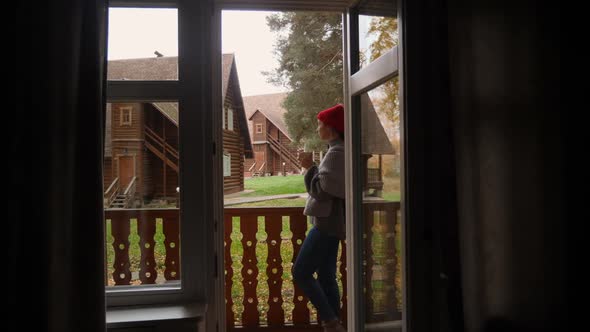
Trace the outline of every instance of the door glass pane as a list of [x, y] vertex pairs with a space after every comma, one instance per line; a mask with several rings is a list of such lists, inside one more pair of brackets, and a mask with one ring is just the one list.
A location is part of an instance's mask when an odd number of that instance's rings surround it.
[[402, 253], [400, 187], [400, 131], [397, 87], [398, 81], [397, 77], [356, 98], [361, 98], [361, 148], [363, 177], [362, 178], [362, 205], [363, 245], [362, 269], [364, 286], [363, 299], [366, 329], [381, 328], [393, 328], [401, 326], [402, 308]]
[[119, 101], [107, 103], [104, 148], [103, 183], [105, 190], [103, 195], [106, 235], [106, 276], [105, 285], [110, 289], [132, 286], [136, 287], [162, 285], [180, 287], [179, 202], [179, 169], [178, 102], [157, 102]]
[[155, 81], [178, 80], [178, 18], [177, 9], [173, 8], [109, 8], [108, 57], [109, 61], [107, 71], [108, 80], [140, 80]]
[[358, 7], [359, 11], [359, 34], [360, 68], [364, 67], [395, 46], [398, 42], [398, 37], [396, 1], [386, 0], [370, 0], [362, 2]]

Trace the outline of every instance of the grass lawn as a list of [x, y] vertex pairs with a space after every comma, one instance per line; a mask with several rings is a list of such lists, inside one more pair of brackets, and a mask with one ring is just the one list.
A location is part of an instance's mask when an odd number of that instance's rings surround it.
[[[303, 175], [290, 175], [288, 176], [280, 176], [258, 177], [245, 179], [245, 190], [253, 190], [253, 192], [243, 194], [239, 197], [251, 197], [275, 195], [301, 193], [306, 193], [303, 177]], [[400, 201], [399, 184], [399, 177], [384, 177], [384, 183], [383, 198], [387, 200], [396, 201]], [[274, 207], [283, 206], [303, 206], [299, 200], [284, 199], [286, 200], [276, 200], [264, 202], [251, 203], [239, 205], [235, 205], [235, 207], [245, 207], [254, 206], [259, 207], [270, 206]]]
[[304, 207], [306, 202], [304, 198], [294, 198], [292, 199], [277, 199], [264, 201], [247, 203], [235, 205], [228, 206], [228, 208], [237, 207]]
[[400, 193], [398, 192], [385, 192], [387, 193], [383, 193], [383, 197], [385, 200], [394, 201], [400, 201]]
[[303, 175], [291, 175], [287, 176], [282, 176], [260, 177], [249, 178], [244, 180], [245, 190], [255, 190], [252, 192], [241, 195], [241, 197], [249, 197], [264, 196], [285, 194], [304, 193], [306, 192], [303, 177]]

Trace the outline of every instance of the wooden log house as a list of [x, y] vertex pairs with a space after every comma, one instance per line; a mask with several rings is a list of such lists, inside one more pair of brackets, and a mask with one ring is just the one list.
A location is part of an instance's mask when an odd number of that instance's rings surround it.
[[[179, 152], [178, 137], [179, 106], [177, 102], [115, 102], [107, 104], [106, 117], [104, 170], [105, 206], [119, 208], [143, 206], [150, 203], [173, 204], [177, 202], [178, 196]], [[224, 194], [244, 191], [244, 158], [252, 156], [249, 132], [240, 89], [234, 54], [224, 54], [222, 59], [223, 127]], [[178, 57], [156, 57], [137, 59], [115, 60], [108, 62], [108, 80], [177, 80]]]
[[252, 140], [253, 154], [253, 158], [246, 159], [245, 170], [245, 176], [256, 176], [290, 174], [299, 174], [301, 170], [301, 166], [298, 158], [298, 149], [292, 145], [292, 140], [289, 135], [287, 127], [284, 121], [284, 115], [286, 111], [282, 105], [288, 93], [275, 93], [273, 94], [257, 95], [244, 97], [244, 107], [250, 123], [249, 129]]
[[[282, 105], [288, 93], [275, 93], [262, 95], [248, 96], [244, 97], [244, 105], [250, 124], [249, 129], [252, 142], [254, 158], [245, 160], [245, 177], [255, 176], [276, 175], [287, 173], [300, 173], [301, 166], [297, 156], [303, 152], [292, 145], [284, 119], [286, 111]], [[365, 194], [380, 196], [383, 188], [383, 176], [382, 155], [395, 155], [396, 151], [390, 141], [371, 101], [367, 94], [363, 94], [361, 98], [362, 108], [362, 128], [363, 138], [362, 143], [363, 173], [363, 186]], [[321, 161], [315, 158], [315, 153], [306, 153], [317, 162]], [[374, 156], [378, 157], [377, 160], [370, 159]]]

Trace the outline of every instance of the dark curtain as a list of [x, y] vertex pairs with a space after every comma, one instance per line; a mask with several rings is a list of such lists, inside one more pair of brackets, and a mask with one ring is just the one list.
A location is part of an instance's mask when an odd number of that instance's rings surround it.
[[565, 269], [564, 148], [561, 120], [563, 112], [560, 102], [559, 25], [559, 6], [541, 6], [535, 1], [479, 1], [449, 0], [449, 64], [456, 165], [465, 326], [470, 331], [553, 331], [567, 329], [565, 290]]
[[19, 1], [15, 11], [6, 10], [6, 16], [14, 19], [14, 23], [6, 32], [12, 52], [6, 65], [13, 74], [9, 83], [11, 107], [6, 107], [4, 126], [9, 141], [6, 162], [9, 166], [7, 176], [10, 203], [8, 220], [10, 239], [10, 283], [3, 285], [11, 291], [8, 303], [10, 330], [57, 331], [105, 331], [104, 254], [104, 233], [102, 199], [103, 110], [105, 103], [105, 74], [106, 0], [70, 0], [66, 1]]
[[405, 101], [408, 138], [406, 159], [408, 175], [409, 232], [419, 244], [409, 242], [414, 261], [409, 270], [410, 288], [408, 314], [412, 318], [410, 331], [559, 331], [567, 329], [565, 191], [564, 141], [562, 127], [563, 110], [560, 104], [559, 6], [540, 6], [538, 2], [529, 1], [407, 0], [404, 9], [406, 89]]

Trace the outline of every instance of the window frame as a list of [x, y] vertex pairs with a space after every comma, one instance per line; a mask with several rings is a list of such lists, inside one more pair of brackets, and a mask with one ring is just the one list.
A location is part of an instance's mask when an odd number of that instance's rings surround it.
[[255, 129], [256, 127], [255, 132], [257, 134], [262, 134], [263, 132], [263, 125], [259, 123], [255, 124]]
[[221, 124], [222, 122], [222, 129], [226, 129], [226, 115], [227, 109], [225, 106], [222, 110], [221, 115], [222, 113], [222, 119]]
[[[132, 126], [133, 117], [132, 113], [133, 111], [133, 107], [131, 106], [122, 106], [124, 107], [119, 107], [120, 118], [119, 125], [122, 126]], [[126, 119], [126, 116], [128, 116], [128, 119]]]
[[[213, 96], [220, 93], [211, 83], [211, 78], [215, 75], [211, 70], [211, 65], [202, 67], [202, 63], [211, 64], [212, 54], [206, 51], [212, 48], [209, 38], [213, 21], [211, 13], [213, 6], [210, 2], [195, 2], [179, 0], [142, 0], [138, 1], [117, 0], [109, 2], [109, 8], [133, 8], [144, 9], [173, 8], [177, 9], [178, 25], [178, 81], [107, 81], [106, 97], [108, 103], [123, 102], [179, 102], [179, 186], [183, 188], [180, 192], [180, 243], [181, 281], [179, 286], [159, 285], [105, 287], [107, 308], [136, 305], [158, 305], [178, 303], [202, 303], [210, 301], [210, 289], [214, 287], [214, 254], [211, 236], [214, 226], [212, 222], [214, 211], [204, 200], [213, 189], [212, 177], [203, 175], [214, 173], [214, 163], [202, 163], [215, 157], [212, 142], [213, 135], [211, 127], [206, 123], [212, 123], [211, 112], [182, 112], [183, 109], [213, 110]], [[187, 198], [191, 198], [191, 204], [182, 204]], [[197, 142], [189, 145], [182, 142]], [[192, 172], [183, 172], [188, 168]], [[200, 43], [193, 42], [200, 39]], [[194, 93], [195, 89], [201, 93]]]
[[232, 108], [228, 108], [227, 110], [227, 114], [228, 124], [227, 129], [231, 131], [234, 131], [234, 112]]
[[[224, 110], [221, 95], [221, 60], [211, 55], [221, 53], [221, 10], [327, 10], [345, 13], [360, 0], [349, 1], [345, 6], [334, 3], [330, 6], [319, 1], [312, 9], [307, 1], [259, 1], [217, 0], [201, 1], [179, 0], [114, 0], [109, 3], [109, 7], [166, 8], [179, 8], [179, 81], [155, 82], [107, 82], [107, 93], [111, 101], [138, 100], [175, 101], [188, 101], [187, 107], [198, 106], [200, 110]], [[206, 174], [206, 183], [190, 177], [190, 185], [181, 191], [181, 202], [186, 198], [196, 199], [210, 197], [210, 206], [204, 206], [198, 218], [203, 223], [193, 222], [188, 225], [191, 231], [208, 235], [196, 250], [191, 247], [182, 250], [181, 260], [191, 254], [192, 264], [202, 266], [188, 275], [183, 264], [182, 280], [190, 280], [193, 284], [182, 292], [158, 297], [156, 302], [167, 303], [195, 300], [214, 304], [208, 311], [208, 320], [221, 331], [225, 330], [225, 319], [223, 278], [215, 277], [216, 282], [210, 283], [211, 274], [223, 276], [223, 264], [213, 267], [214, 263], [224, 258], [215, 256], [217, 252], [223, 252], [223, 241], [219, 241], [219, 233], [223, 234], [223, 194], [222, 157], [219, 152], [222, 142], [223, 125], [219, 126], [224, 112], [203, 112], [197, 115], [184, 115], [193, 126], [196, 119], [204, 120], [202, 134], [181, 132], [181, 141], [201, 136], [213, 139], [204, 141], [199, 153], [181, 154], [181, 175], [183, 168], [196, 166], [196, 174]], [[419, 206], [421, 202], [423, 178], [417, 171], [411, 177], [403, 171], [419, 165], [408, 158], [401, 161], [402, 173], [402, 187], [408, 198], [404, 203], [405, 223], [408, 227], [404, 232], [406, 243], [404, 278], [407, 282], [404, 295], [405, 330], [411, 330], [413, 321], [430, 314], [428, 302], [429, 296], [422, 291], [428, 284], [421, 279], [408, 280], [419, 275], [431, 258], [421, 247], [426, 242], [421, 231], [425, 222], [410, 209]], [[408, 71], [408, 53], [419, 56], [420, 44], [404, 47], [407, 40], [420, 36], [418, 26], [425, 23], [416, 15], [420, 5], [414, 5], [409, 11], [404, 0], [398, 0], [398, 12], [400, 81], [400, 103], [412, 106], [419, 97], [415, 93], [410, 94], [406, 88], [407, 82], [400, 77], [420, 75], [420, 59], [414, 61]], [[423, 130], [402, 120], [401, 135], [406, 153], [412, 150], [413, 160], [419, 160], [427, 154], [419, 146]], [[345, 72], [345, 102], [347, 129], [350, 123], [350, 98], [347, 73]], [[197, 204], [181, 216], [185, 219], [192, 219], [201, 205]], [[345, 70], [350, 63], [347, 40], [344, 45]], [[407, 117], [416, 107], [400, 107], [402, 116]], [[119, 304], [107, 295], [107, 306]], [[407, 29], [408, 21], [405, 17], [413, 17], [411, 29]], [[351, 184], [352, 174], [347, 170], [347, 185]], [[349, 295], [353, 289], [352, 280], [348, 279]], [[190, 44], [195, 40], [204, 40], [203, 44]], [[218, 299], [206, 298], [213, 293]], [[410, 198], [419, 198], [410, 205]], [[185, 70], [190, 74], [186, 76], [180, 74]], [[351, 162], [347, 161], [346, 167], [350, 170]], [[152, 294], [144, 294], [147, 298], [152, 299]], [[185, 240], [180, 242], [182, 246], [187, 245]], [[349, 297], [349, 314], [352, 308]], [[203, 183], [199, 189], [195, 183]], [[347, 248], [352, 249], [351, 244], [347, 242]], [[141, 300], [131, 304], [143, 304]], [[199, 63], [203, 59], [212, 61]], [[190, 94], [185, 90], [191, 86]], [[205, 63], [212, 67], [201, 66]], [[349, 318], [349, 324], [355, 324]]]
[[227, 177], [231, 177], [231, 153], [225, 152], [224, 151], [223, 158], [223, 174], [224, 178]]
[[[362, 232], [360, 220], [362, 220], [362, 198], [360, 193], [362, 174], [361, 154], [360, 115], [360, 95], [384, 83], [395, 76], [399, 78], [400, 98], [400, 137], [402, 141], [400, 166], [401, 206], [401, 235], [403, 239], [402, 250], [402, 313], [401, 326], [392, 328], [397, 331], [411, 331], [411, 322], [424, 315], [424, 311], [410, 310], [409, 298], [416, 299], [422, 295], [412, 291], [424, 286], [409, 280], [409, 272], [416, 263], [417, 259], [411, 247], [419, 246], [425, 242], [415, 233], [410, 235], [408, 231], [410, 220], [410, 207], [407, 199], [410, 188], [408, 181], [406, 153], [409, 133], [406, 121], [408, 111], [405, 105], [405, 74], [404, 67], [405, 61], [402, 44], [404, 43], [403, 16], [405, 5], [405, 0], [397, 0], [398, 38], [398, 44], [373, 61], [360, 68], [359, 22], [359, 4], [348, 9], [343, 26], [345, 61], [345, 116], [346, 131], [351, 134], [345, 135], [345, 151], [350, 157], [346, 159], [346, 186], [354, 189], [345, 198], [352, 203], [347, 205], [347, 266], [348, 308], [356, 308], [348, 311], [348, 329], [361, 331], [365, 329], [365, 309], [361, 302], [363, 297], [362, 290], [364, 286], [362, 264]], [[417, 132], [413, 131], [411, 137], [416, 137]], [[412, 187], [413, 194], [418, 191]]]

